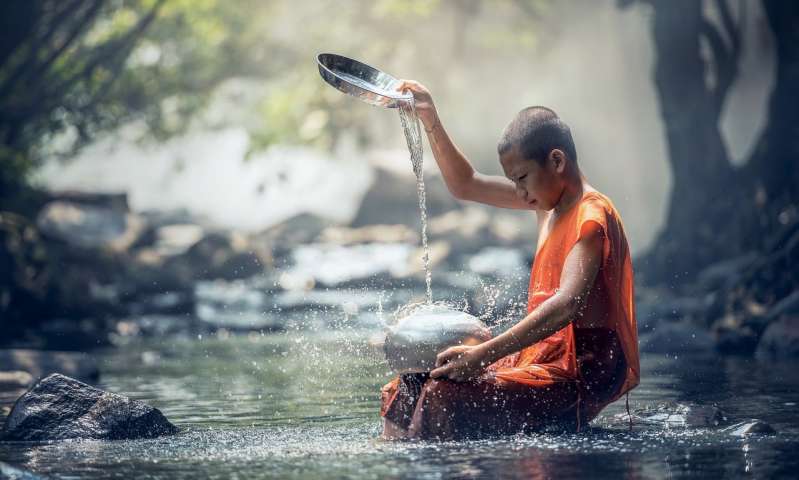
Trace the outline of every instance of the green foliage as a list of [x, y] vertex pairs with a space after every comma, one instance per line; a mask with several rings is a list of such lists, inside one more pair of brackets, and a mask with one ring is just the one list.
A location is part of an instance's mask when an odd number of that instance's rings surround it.
[[[328, 50], [365, 59], [391, 71], [392, 66], [412, 58], [422, 71], [442, 71], [441, 54], [455, 62], [469, 63], [465, 51], [483, 54], [497, 48], [533, 48], [534, 36], [524, 24], [537, 16], [541, 1], [503, 1], [487, 5], [471, 0], [456, 2], [397, 0], [339, 2], [324, 0], [311, 2], [244, 0], [10, 0], [0, 3], [0, 25], [6, 31], [0, 38], [0, 159], [4, 181], [23, 180], [43, 159], [54, 155], [69, 157], [101, 134], [133, 121], [143, 121], [148, 136], [160, 140], [184, 131], [204, 119], [201, 113], [215, 101], [214, 92], [229, 79], [242, 78], [257, 86], [258, 95], [235, 107], [245, 115], [252, 136], [251, 151], [276, 143], [302, 143], [330, 149], [341, 132], [354, 129], [361, 140], [368, 141], [365, 109], [353, 109], [351, 101], [322, 84], [316, 72], [315, 55]], [[480, 13], [490, 13], [493, 23], [476, 21]], [[435, 45], [435, 55], [427, 51]]]

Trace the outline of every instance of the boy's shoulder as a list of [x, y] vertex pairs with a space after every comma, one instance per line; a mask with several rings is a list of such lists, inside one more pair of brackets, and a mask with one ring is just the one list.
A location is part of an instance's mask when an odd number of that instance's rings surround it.
[[581, 201], [579, 208], [580, 213], [578, 215], [580, 223], [587, 220], [594, 220], [606, 228], [613, 225], [618, 226], [622, 236], [626, 237], [623, 230], [623, 223], [619, 213], [612, 201], [608, 196], [596, 190], [592, 190], [585, 193]]
[[581, 205], [583, 208], [598, 207], [603, 209], [614, 216], [619, 217], [619, 214], [612, 200], [606, 194], [594, 189], [585, 192], [581, 201]]

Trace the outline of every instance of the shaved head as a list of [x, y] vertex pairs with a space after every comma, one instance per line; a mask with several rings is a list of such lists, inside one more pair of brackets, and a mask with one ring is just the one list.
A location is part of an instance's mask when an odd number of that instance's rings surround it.
[[570, 129], [558, 116], [553, 110], [540, 106], [533, 106], [522, 109], [504, 130], [498, 144], [498, 152], [500, 156], [516, 147], [519, 148], [523, 158], [537, 161], [542, 165], [553, 149], [561, 149], [573, 162], [577, 162], [577, 155]]

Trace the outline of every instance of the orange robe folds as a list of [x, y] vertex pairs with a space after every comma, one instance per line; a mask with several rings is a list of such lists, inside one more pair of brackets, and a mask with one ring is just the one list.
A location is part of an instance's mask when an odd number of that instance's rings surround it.
[[557, 292], [566, 256], [582, 236], [593, 229], [600, 229], [603, 236], [603, 256], [601, 266], [581, 316], [553, 335], [516, 353], [499, 360], [479, 380], [464, 383], [429, 379], [426, 374], [406, 375], [396, 378], [382, 388], [382, 414], [386, 423], [385, 436], [409, 438], [458, 438], [529, 431], [554, 426], [576, 429], [596, 416], [602, 409], [638, 384], [640, 373], [631, 258], [621, 219], [611, 201], [599, 192], [586, 192], [579, 202], [557, 219], [536, 255], [532, 269], [528, 297], [528, 313]]

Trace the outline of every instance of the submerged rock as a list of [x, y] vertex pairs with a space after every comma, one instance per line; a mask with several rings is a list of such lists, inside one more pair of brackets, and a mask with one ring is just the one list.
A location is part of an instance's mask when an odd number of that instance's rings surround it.
[[116, 394], [101, 390], [60, 374], [53, 374], [42, 380], [17, 400], [0, 434], [0, 441], [38, 441], [72, 439], [103, 439], [107, 440], [149, 438], [178, 433], [178, 429], [166, 419], [160, 411], [141, 402]]
[[[699, 428], [716, 427], [724, 425], [729, 421], [728, 415], [722, 410], [714, 405], [705, 405], [678, 403], [668, 403], [636, 410], [633, 414], [633, 423], [669, 428], [679, 427], [684, 428]], [[627, 413], [616, 415], [620, 421], [627, 421]]]
[[738, 423], [723, 430], [733, 436], [737, 436], [741, 437], [746, 435], [757, 434], [761, 434], [766, 435], [771, 434], [775, 434], [776, 430], [769, 424], [763, 421], [754, 419]]

